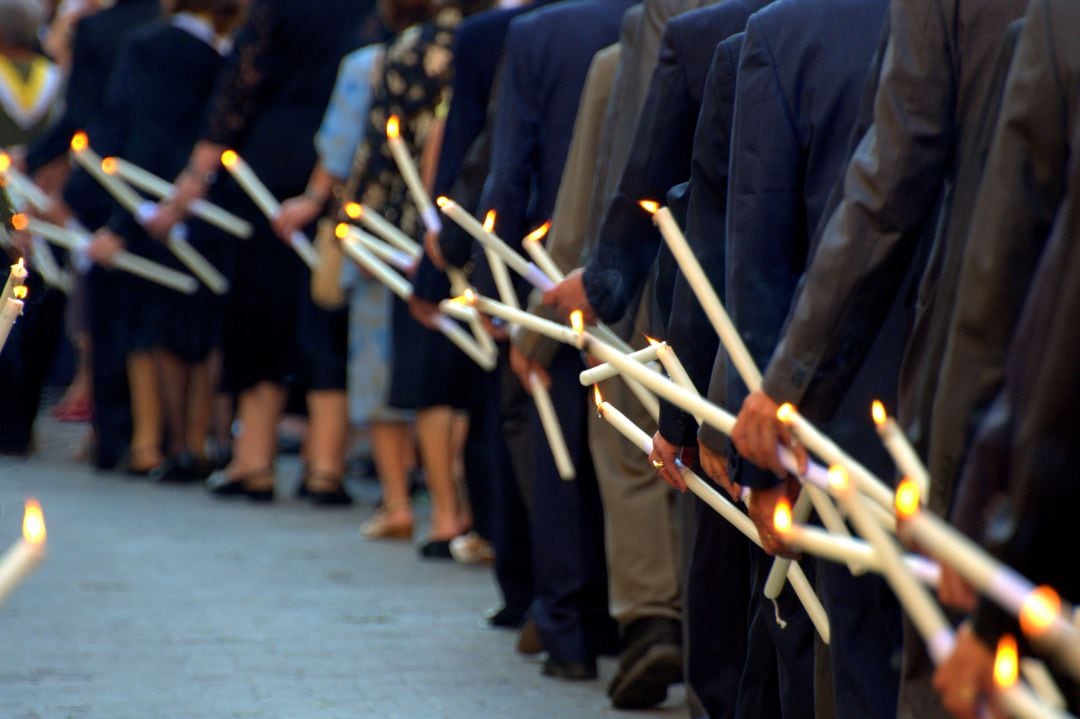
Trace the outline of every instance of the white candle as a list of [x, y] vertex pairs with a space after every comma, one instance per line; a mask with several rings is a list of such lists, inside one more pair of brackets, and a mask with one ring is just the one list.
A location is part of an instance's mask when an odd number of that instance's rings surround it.
[[23, 523], [23, 537], [14, 544], [0, 559], [0, 604], [4, 601], [14, 590], [38, 565], [44, 559], [46, 552], [46, 530], [40, 506], [36, 500], [31, 499], [26, 502]]
[[71, 142], [71, 154], [75, 161], [118, 201], [122, 206], [134, 213], [141, 202], [141, 198], [119, 179], [107, 173], [103, 167], [103, 159], [90, 148], [87, 135], [81, 131], [76, 133]]
[[379, 258], [401, 271], [409, 273], [415, 266], [415, 258], [401, 250], [390, 246], [386, 243], [356, 227], [339, 224], [337, 232], [341, 232], [343, 228]]
[[559, 475], [564, 480], [573, 480], [576, 476], [576, 472], [549, 391], [540, 378], [536, 373], [530, 371], [529, 378], [530, 390]]
[[437, 202], [442, 212], [478, 241], [485, 249], [489, 249], [499, 256], [505, 264], [539, 290], [544, 291], [553, 288], [554, 282], [540, 268], [526, 260], [503, 240], [492, 232], [485, 231], [483, 225], [457, 204], [445, 197], [439, 197]]
[[694, 254], [668, 208], [659, 208], [656, 202], [644, 201], [640, 205], [652, 214], [653, 219], [695, 295], [718, 335], [724, 347], [740, 375], [751, 391], [760, 389], [762, 380], [760, 372]]
[[[767, 576], [763, 591], [764, 596], [771, 600], [777, 599], [783, 590], [792, 560], [784, 557], [776, 557]], [[792, 511], [796, 522], [803, 523], [808, 519], [813, 507], [809, 492], [803, 490], [800, 494]]]
[[[193, 294], [199, 288], [196, 279], [167, 267], [124, 250], [120, 250], [113, 257], [111, 267], [118, 269], [185, 294]], [[27, 222], [27, 230], [43, 238], [49, 242], [77, 254], [85, 254], [91, 238], [88, 233], [57, 226], [31, 217]]]
[[[1011, 716], [1020, 719], [1071, 719], [1071, 715], [1062, 709], [1050, 706], [1046, 701], [1042, 701], [1018, 680], [1023, 663], [1020, 659], [1016, 641], [1011, 635], [1004, 635], [1000, 639], [996, 650], [993, 671], [995, 693], [999, 706]], [[1053, 693], [1061, 695], [1054, 686]]]
[[465, 296], [466, 302], [485, 314], [501, 318], [507, 322], [567, 344], [575, 345], [578, 337], [574, 330], [567, 326], [559, 324], [524, 311], [473, 293], [469, 291]]
[[[520, 309], [521, 306], [508, 269], [498, 254], [493, 251], [491, 247], [484, 245], [483, 247], [491, 274], [502, 302], [512, 307]], [[483, 230], [489, 234], [494, 232], [496, 216], [495, 210], [488, 210], [483, 225]]]
[[419, 244], [369, 207], [356, 202], [345, 203], [344, 211], [350, 219], [360, 222], [366, 229], [415, 258], [419, 258], [424, 253]]
[[[223, 209], [201, 198], [193, 201], [188, 208], [189, 213], [226, 232], [241, 239], [248, 239], [253, 231], [250, 223]], [[174, 185], [146, 170], [120, 158], [114, 158], [117, 176], [139, 189], [159, 199], [170, 199], [175, 191]]]
[[181, 223], [176, 225], [169, 231], [166, 241], [167, 247], [181, 262], [186, 267], [216, 295], [223, 295], [228, 291], [229, 285], [228, 281], [206, 258], [193, 247], [187, 239], [187, 226]]
[[875, 400], [872, 406], [872, 417], [880, 437], [890, 455], [903, 475], [915, 481], [925, 502], [928, 495], [930, 484], [930, 477], [929, 473], [896, 421], [887, 415], [883, 402]]
[[[761, 542], [758, 532], [752, 521], [719, 492], [679, 462], [679, 471], [690, 490], [759, 547]], [[824, 642], [829, 644], [830, 632], [827, 614], [798, 563], [791, 563], [788, 571], [793, 589]], [[653, 451], [653, 439], [608, 402], [602, 401], [598, 389], [594, 388], [596, 394], [598, 413], [618, 431], [648, 456]]]
[[[234, 179], [268, 219], [272, 220], [280, 213], [281, 207], [279, 202], [244, 160], [234, 150], [226, 150], [221, 157], [222, 164]], [[295, 231], [288, 239], [289, 244], [310, 269], [317, 269], [319, 262], [318, 255], [309, 238], [300, 231]]]
[[15, 322], [22, 313], [24, 306], [23, 300], [15, 298], [19, 296], [25, 297], [26, 288], [21, 286], [16, 289], [16, 293], [15, 297], [7, 297], [1, 300], [2, 306], [0, 309], [0, 350], [1, 352], [6, 343]]
[[32, 253], [31, 260], [40, 273], [45, 284], [66, 294], [70, 294], [72, 288], [70, 275], [66, 271], [61, 269], [43, 239], [37, 236], [31, 236]]
[[894, 540], [866, 510], [844, 466], [837, 465], [830, 469], [830, 485], [832, 494], [836, 497], [858, 531], [872, 546], [883, 575], [927, 645], [928, 652], [935, 664], [941, 664], [952, 652], [955, 642], [952, 629], [941, 609], [905, 566]]
[[[24, 259], [20, 258], [17, 262], [10, 266], [9, 273], [3, 289], [0, 293], [0, 299], [13, 298], [15, 293], [15, 288], [23, 285], [28, 275], [25, 265]], [[20, 229], [17, 225], [15, 229]]]
[[400, 134], [400, 119], [396, 116], [391, 116], [388, 120], [386, 126], [386, 132], [388, 143], [391, 153], [418, 210], [425, 227], [429, 231], [438, 233], [441, 229], [441, 223], [438, 213], [433, 206], [429, 195], [421, 180], [415, 164]]
[[497, 358], [498, 350], [494, 340], [484, 326], [480, 316], [475, 308], [467, 306], [461, 298], [442, 300], [439, 305], [440, 310], [449, 317], [467, 323], [471, 330], [474, 338], [482, 351], [488, 356]]
[[522, 244], [526, 252], [535, 264], [554, 282], [561, 282], [565, 277], [564, 273], [560, 270], [543, 245], [543, 240], [551, 227], [552, 222], [548, 221], [525, 237]]
[[435, 323], [439, 330], [456, 346], [486, 371], [493, 371], [497, 363], [497, 352], [491, 351], [481, 342], [467, 333], [449, 317], [439, 314], [435, 319]]
[[[579, 376], [580, 383], [584, 386], [590, 386], [615, 377], [619, 375], [619, 371], [609, 364], [605, 363], [581, 372]], [[648, 366], [657, 359], [658, 352], [663, 347], [667, 346], [665, 342], [658, 342], [643, 349], [632, 352], [626, 356], [631, 359]], [[655, 366], [649, 367], [655, 371]]]
[[48, 196], [27, 177], [13, 168], [10, 156], [4, 152], [0, 152], [0, 184], [5, 185], [11, 189], [24, 200], [38, 209], [43, 211], [47, 209], [51, 202]]

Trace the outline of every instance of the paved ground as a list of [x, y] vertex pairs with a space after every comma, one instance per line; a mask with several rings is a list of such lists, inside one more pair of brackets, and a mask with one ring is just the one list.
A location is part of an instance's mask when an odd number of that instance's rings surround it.
[[[603, 689], [614, 663], [603, 662], [601, 681], [568, 685], [539, 677], [537, 663], [514, 654], [512, 634], [478, 627], [480, 612], [496, 602], [488, 572], [447, 563], [421, 563], [408, 545], [363, 542], [356, 531], [370, 508], [319, 512], [290, 499], [270, 508], [214, 501], [197, 488], [160, 487], [94, 473], [68, 460], [79, 430], [45, 423], [38, 457], [26, 462], [0, 459], [0, 549], [18, 536], [23, 498], [29, 494], [41, 499], [49, 531], [49, 558], [0, 610], [0, 719], [88, 717], [111, 719], [271, 717], [298, 719], [309, 717], [596, 717], [620, 715], [608, 707]], [[684, 717], [680, 690], [665, 709], [635, 717]], [[294, 466], [284, 465], [282, 475], [295, 477]]]

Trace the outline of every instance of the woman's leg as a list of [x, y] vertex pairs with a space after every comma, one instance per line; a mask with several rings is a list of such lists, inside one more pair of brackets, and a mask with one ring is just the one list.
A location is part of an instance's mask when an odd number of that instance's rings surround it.
[[206, 446], [212, 421], [214, 396], [212, 374], [209, 360], [190, 364], [186, 410], [184, 449], [192, 455], [201, 459], [206, 459]]
[[454, 412], [448, 405], [423, 409], [418, 412], [416, 424], [420, 451], [432, 505], [430, 540], [448, 540], [459, 534], [462, 529], [457, 506], [457, 494], [453, 476], [454, 448], [453, 434]]
[[381, 511], [377, 520], [364, 526], [367, 536], [381, 536], [375, 528], [411, 528], [413, 521], [408, 488], [409, 465], [414, 452], [409, 423], [404, 422], [372, 422], [371, 429], [372, 452], [383, 496]]
[[191, 373], [190, 364], [171, 352], [164, 350], [156, 354], [161, 374], [161, 390], [166, 426], [168, 433], [168, 455], [176, 457], [186, 448], [186, 425], [187, 399], [189, 394]]
[[140, 351], [127, 354], [127, 368], [131, 399], [131, 407], [133, 427], [130, 449], [129, 469], [139, 472], [147, 471], [160, 464], [164, 459], [161, 449], [163, 433], [163, 418], [162, 405], [159, 390], [159, 377], [152, 352]]
[[307, 435], [306, 452], [309, 469], [308, 489], [315, 492], [328, 492], [339, 488], [345, 471], [345, 452], [348, 435], [348, 400], [344, 390], [316, 390], [308, 393], [309, 422]]
[[[233, 444], [234, 449], [233, 458], [226, 471], [227, 476], [235, 477], [255, 473], [264, 473], [272, 468], [276, 454], [276, 428], [284, 408], [286, 399], [286, 391], [281, 385], [264, 381], [241, 393], [239, 398], [237, 416], [240, 426]], [[272, 474], [259, 474], [249, 485], [249, 489], [269, 489], [272, 482]]]

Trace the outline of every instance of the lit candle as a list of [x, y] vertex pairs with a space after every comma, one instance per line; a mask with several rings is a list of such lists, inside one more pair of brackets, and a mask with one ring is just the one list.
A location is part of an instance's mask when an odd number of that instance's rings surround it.
[[530, 372], [529, 379], [531, 395], [536, 406], [543, 430], [548, 441], [559, 476], [564, 480], [571, 480], [575, 478], [576, 472], [549, 391], [540, 378], [535, 372]]
[[1065, 719], [1071, 716], [1066, 712], [1049, 706], [1041, 701], [1019, 682], [1020, 662], [1016, 639], [1010, 635], [1004, 635], [1000, 639], [996, 649], [993, 673], [997, 700], [1000, 707], [1013, 717], [1020, 719]]
[[339, 240], [350, 235], [385, 262], [403, 272], [410, 272], [415, 266], [415, 258], [400, 250], [389, 245], [368, 233], [356, 227], [347, 225], [343, 223], [339, 223], [336, 228], [335, 233]]
[[[854, 564], [876, 572], [881, 572], [881, 566], [872, 547], [864, 541], [795, 523], [792, 519], [790, 506], [783, 499], [777, 506], [774, 518], [774, 525], [786, 544], [799, 551], [838, 563]], [[919, 555], [908, 553], [903, 558], [903, 563], [921, 582], [936, 588], [940, 578], [940, 565]]]
[[461, 297], [441, 301], [439, 306], [441, 311], [448, 316], [468, 324], [477, 343], [487, 356], [497, 357], [498, 350], [494, 340], [488, 332], [475, 308], [467, 306]]
[[543, 245], [543, 241], [551, 227], [551, 222], [549, 221], [527, 235], [523, 240], [523, 247], [534, 263], [554, 282], [561, 282], [565, 277]]
[[344, 209], [347, 216], [351, 219], [359, 222], [372, 233], [380, 237], [387, 242], [394, 245], [415, 258], [419, 258], [423, 252], [419, 244], [387, 220], [370, 208], [354, 201], [345, 204]]
[[831, 491], [859, 532], [869, 543], [873, 549], [883, 575], [927, 645], [928, 652], [935, 664], [941, 664], [952, 652], [955, 640], [951, 627], [942, 610], [904, 564], [894, 540], [878, 522], [866, 510], [846, 469], [840, 465], [835, 465], [829, 471]]
[[941, 518], [921, 508], [918, 486], [911, 479], [904, 479], [897, 488], [896, 512], [900, 519], [899, 536], [917, 544], [933, 557], [955, 569], [973, 587], [1019, 619], [1024, 633], [1044, 651], [1056, 655], [1076, 676], [1080, 676], [1080, 629], [1070, 621], [1071, 611], [1064, 608], [1060, 598], [1051, 587], [1039, 587], [1013, 569], [1003, 564]]
[[9, 154], [0, 151], [0, 181], [11, 189], [25, 201], [39, 210], [46, 211], [51, 203], [49, 197], [28, 178], [14, 169]]
[[640, 201], [641, 207], [651, 214], [664, 239], [687, 281], [718, 335], [724, 347], [740, 375], [751, 391], [760, 389], [762, 380], [761, 375], [750, 354], [679, 227], [668, 209], [652, 201]]
[[[113, 256], [111, 267], [128, 273], [185, 294], [193, 294], [199, 288], [196, 279], [167, 267], [124, 250], [120, 250]], [[62, 227], [33, 218], [21, 217], [20, 222], [24, 223], [26, 230], [77, 255], [86, 253], [90, 240], [89, 234], [84, 231]]]
[[391, 115], [386, 124], [386, 134], [389, 148], [400, 173], [418, 210], [425, 227], [429, 231], [438, 233], [441, 229], [441, 223], [438, 213], [433, 206], [428, 193], [421, 180], [415, 164], [401, 135], [399, 117]]
[[[499, 295], [503, 303], [515, 308], [521, 307], [508, 270], [498, 254], [488, 245], [483, 245], [486, 258]], [[489, 210], [486, 214], [484, 222], [482, 226], [484, 231], [489, 234], [494, 233], [496, 214], [494, 210]]]
[[497, 351], [494, 351], [494, 347], [489, 348], [482, 342], [476, 339], [475, 334], [471, 336], [449, 317], [441, 314], [434, 318], [435, 324], [439, 331], [464, 353], [486, 371], [493, 371], [497, 365]]
[[22, 313], [24, 306], [23, 300], [27, 293], [27, 287], [20, 285], [12, 289], [12, 296], [3, 298], [0, 302], [2, 306], [0, 310], [0, 351], [4, 347], [16, 320]]
[[14, 544], [0, 559], [0, 604], [4, 601], [13, 591], [37, 566], [44, 559], [46, 552], [46, 529], [40, 505], [35, 499], [28, 499], [25, 505], [21, 539]]
[[[2, 292], [0, 292], [0, 298], [5, 299], [14, 297], [15, 288], [23, 285], [27, 279], [28, 273], [26, 269], [24, 259], [20, 258], [17, 262], [10, 266], [9, 273]], [[22, 229], [15, 225], [15, 229]]]
[[31, 247], [32, 251], [31, 260], [40, 273], [45, 284], [66, 294], [70, 294], [72, 287], [70, 274], [65, 270], [61, 269], [53, 255], [42, 238], [37, 236], [31, 236]]
[[[227, 150], [222, 153], [221, 163], [267, 218], [272, 220], [280, 213], [281, 207], [280, 203], [256, 175], [247, 163], [234, 150]], [[311, 242], [301, 231], [295, 231], [288, 240], [289, 245], [311, 269], [317, 269], [319, 262], [318, 255]]]
[[[79, 131], [73, 137], [70, 144], [71, 155], [77, 163], [128, 210], [134, 212], [142, 200], [133, 191], [117, 178], [106, 173], [102, 166], [103, 159], [90, 148], [88, 138], [85, 132]], [[133, 203], [130, 207], [126, 203]]]
[[928, 496], [930, 481], [929, 473], [895, 420], [888, 416], [883, 403], [876, 399], [872, 405], [872, 417], [878, 432], [886, 448], [903, 475], [915, 481], [918, 486], [924, 501]]
[[517, 325], [525, 329], [564, 343], [576, 345], [577, 341], [577, 334], [571, 328], [537, 316], [527, 312], [476, 294], [469, 289], [464, 296], [466, 303], [487, 315], [498, 317], [511, 324]]
[[216, 295], [222, 296], [228, 291], [229, 282], [208, 260], [191, 245], [187, 238], [187, 226], [181, 223], [173, 226], [168, 233], [166, 240], [166, 245], [172, 254]]
[[[580, 383], [584, 386], [590, 386], [615, 377], [619, 375], [619, 371], [609, 364], [605, 363], [581, 372], [579, 376]], [[656, 360], [659, 350], [663, 347], [667, 346], [665, 342], [658, 342], [643, 349], [627, 354], [628, 358], [647, 366]]]
[[[252, 235], [252, 228], [250, 223], [223, 209], [201, 198], [193, 201], [188, 208], [189, 213], [226, 232], [241, 239], [247, 239]], [[162, 199], [170, 199], [175, 191], [174, 185], [152, 173], [134, 164], [119, 158], [115, 158], [115, 172], [120, 178], [152, 196]]]
[[[723, 495], [679, 462], [678, 470], [691, 491], [760, 548], [761, 542], [757, 529], [752, 521]], [[798, 563], [791, 563], [788, 569], [792, 587], [826, 645], [831, 638], [827, 614]], [[614, 428], [648, 456], [653, 451], [653, 439], [616, 408], [603, 400], [598, 387], [593, 387], [598, 414]]]

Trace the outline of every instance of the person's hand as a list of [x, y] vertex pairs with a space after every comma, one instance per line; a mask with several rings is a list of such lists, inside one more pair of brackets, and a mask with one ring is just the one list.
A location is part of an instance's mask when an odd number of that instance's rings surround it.
[[447, 270], [448, 264], [442, 252], [439, 240], [440, 234], [437, 232], [428, 230], [424, 236], [424, 249], [428, 257], [432, 263], [438, 270], [443, 271]]
[[95, 232], [87, 249], [87, 255], [94, 263], [110, 268], [117, 253], [124, 249], [124, 241], [117, 235], [106, 227]]
[[788, 473], [781, 463], [777, 451], [777, 445], [786, 446], [794, 452], [800, 472], [805, 472], [808, 459], [805, 449], [796, 441], [790, 429], [777, 418], [778, 405], [760, 390], [751, 393], [743, 403], [731, 436], [740, 455], [757, 466], [771, 471], [783, 479]]
[[[935, 672], [932, 683], [941, 697], [944, 708], [956, 719], [978, 719], [983, 700], [989, 698], [993, 690], [993, 675], [994, 655], [992, 649], [988, 647], [966, 625], [961, 627], [956, 636], [956, 644], [952, 654]], [[991, 716], [1002, 716], [991, 707]]]
[[[60, 195], [71, 173], [71, 165], [66, 154], [65, 154], [39, 168], [32, 177], [33, 182], [47, 194], [55, 198]], [[13, 165], [18, 169], [18, 164]], [[13, 156], [13, 163], [16, 161]]]
[[142, 224], [148, 235], [161, 242], [165, 241], [173, 227], [184, 219], [185, 213], [178, 205], [171, 201], [165, 201], [157, 205], [154, 212]]
[[570, 273], [564, 280], [545, 292], [542, 299], [544, 305], [554, 308], [563, 316], [568, 316], [574, 311], [578, 310], [582, 311], [586, 323], [592, 324], [596, 322], [596, 314], [589, 302], [585, 290], [583, 280], [583, 269], [579, 268]]
[[653, 439], [653, 448], [648, 458], [654, 469], [662, 480], [675, 489], [683, 493], [687, 492], [687, 486], [676, 464], [681, 452], [682, 448], [667, 441], [660, 432], [655, 432]]
[[757, 529], [764, 551], [771, 556], [778, 556], [791, 559], [797, 559], [799, 555], [785, 544], [777, 533], [774, 524], [774, 516], [777, 505], [781, 499], [787, 499], [793, 507], [800, 491], [799, 482], [793, 478], [787, 478], [775, 487], [767, 489], [754, 489], [750, 492], [747, 502], [748, 514]]
[[271, 221], [272, 228], [281, 239], [287, 242], [296, 231], [301, 230], [319, 217], [323, 208], [322, 203], [306, 194], [298, 196], [287, 200], [283, 203], [280, 211]]
[[959, 573], [948, 564], [942, 563], [940, 567], [941, 571], [938, 589], [938, 597], [942, 604], [950, 608], [965, 612], [970, 612], [974, 610], [977, 602], [977, 595], [972, 587], [963, 579]]
[[544, 367], [527, 356], [515, 347], [511, 345], [509, 358], [511, 369], [528, 394], [532, 393], [530, 375], [535, 374], [546, 388], [550, 389], [551, 385], [550, 375]]
[[742, 489], [739, 485], [731, 481], [728, 466], [728, 461], [726, 456], [713, 451], [701, 441], [698, 441], [698, 454], [702, 468], [709, 477], [723, 488], [735, 502], [740, 501]]
[[409, 297], [408, 306], [411, 315], [421, 324], [429, 330], [437, 330], [435, 319], [440, 313], [438, 306], [414, 294]]

